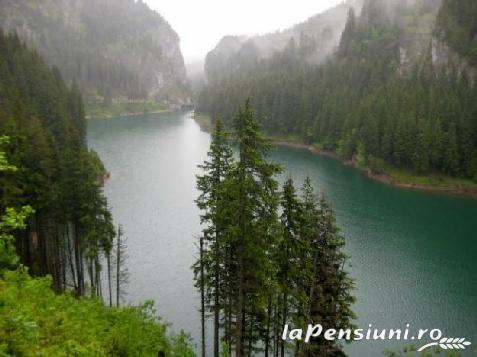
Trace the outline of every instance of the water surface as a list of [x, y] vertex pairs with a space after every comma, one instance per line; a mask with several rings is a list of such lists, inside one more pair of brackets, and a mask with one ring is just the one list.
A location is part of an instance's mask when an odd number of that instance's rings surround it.
[[[440, 328], [446, 337], [465, 337], [477, 345], [477, 200], [450, 195], [400, 189], [369, 179], [358, 171], [331, 158], [315, 155], [305, 150], [277, 146], [270, 158], [283, 165], [286, 175], [292, 175], [297, 184], [301, 184], [306, 176], [310, 176], [314, 184], [328, 196], [337, 214], [337, 220], [346, 239], [346, 251], [350, 256], [350, 272], [356, 283], [357, 302], [355, 306], [359, 327], [404, 328], [408, 322], [412, 328]], [[160, 315], [177, 329], [189, 331], [197, 344], [200, 340], [199, 299], [194, 287], [191, 267], [197, 256], [197, 237], [200, 232], [198, 211], [194, 203], [197, 193], [195, 186], [196, 167], [205, 159], [210, 139], [186, 113], [169, 113], [110, 119], [94, 119], [89, 122], [89, 144], [100, 156], [112, 176], [105, 189], [116, 222], [122, 224], [128, 241], [128, 266], [130, 277], [126, 299], [133, 304], [154, 298]], [[346, 346], [350, 356], [365, 357], [381, 356], [384, 347], [400, 347], [403, 343], [359, 342]]]

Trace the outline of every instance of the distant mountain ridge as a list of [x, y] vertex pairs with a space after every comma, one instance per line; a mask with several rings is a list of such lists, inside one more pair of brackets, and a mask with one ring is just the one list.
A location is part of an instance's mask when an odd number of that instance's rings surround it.
[[232, 74], [246, 66], [252, 65], [261, 59], [269, 57], [283, 50], [292, 43], [307, 47], [306, 57], [310, 62], [317, 63], [322, 62], [335, 49], [338, 44], [347, 19], [350, 8], [354, 8], [358, 13], [362, 5], [362, 0], [347, 0], [332, 8], [309, 18], [305, 21], [282, 31], [256, 36], [224, 36], [217, 45], [206, 57], [204, 68], [206, 76], [209, 81], [219, 80]]
[[0, 0], [0, 26], [7, 32], [16, 31], [29, 47], [35, 48], [48, 64], [57, 66], [66, 80], [71, 81], [76, 80], [88, 100], [132, 100], [153, 99], [166, 103], [182, 104], [188, 101], [189, 91], [183, 57], [179, 45], [179, 37], [163, 17], [140, 0], [54, 0], [32, 1]]

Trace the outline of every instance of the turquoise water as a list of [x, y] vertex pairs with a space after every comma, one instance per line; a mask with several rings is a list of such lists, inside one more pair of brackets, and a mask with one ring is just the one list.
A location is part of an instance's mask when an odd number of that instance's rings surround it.
[[[449, 195], [399, 189], [369, 179], [358, 171], [331, 158], [315, 155], [305, 150], [277, 146], [272, 152], [271, 159], [283, 165], [286, 175], [291, 174], [299, 185], [308, 175], [318, 188], [326, 193], [332, 203], [347, 243], [346, 251], [350, 256], [350, 273], [355, 280], [357, 301], [355, 308], [358, 318], [357, 325], [365, 329], [370, 324], [379, 329], [405, 328], [408, 322], [412, 332], [420, 328], [442, 330], [444, 337], [464, 337], [474, 343], [466, 355], [476, 355], [477, 329], [477, 200]], [[154, 298], [160, 315], [173, 324], [175, 330], [184, 329], [199, 343], [200, 329], [197, 292], [193, 286], [192, 265], [197, 255], [196, 238], [200, 232], [198, 212], [193, 200], [198, 196], [195, 187], [196, 166], [205, 159], [210, 139], [186, 113], [144, 115], [130, 118], [96, 119], [89, 122], [89, 143], [100, 155], [112, 177], [105, 188], [116, 222], [122, 224], [128, 240], [130, 282], [127, 288], [127, 300], [132, 303]], [[376, 342], [360, 341], [345, 347], [350, 356], [365, 357], [381, 356], [385, 347], [399, 348], [413, 341]], [[414, 343], [418, 346], [426, 344], [427, 340]]]

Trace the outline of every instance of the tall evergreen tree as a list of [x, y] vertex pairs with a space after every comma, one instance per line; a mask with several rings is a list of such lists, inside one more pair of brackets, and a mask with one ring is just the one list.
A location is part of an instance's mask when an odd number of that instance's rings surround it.
[[[347, 330], [353, 327], [352, 321], [355, 317], [351, 307], [355, 300], [351, 292], [353, 283], [345, 269], [346, 256], [342, 251], [344, 244], [344, 239], [339, 233], [339, 229], [336, 224], [334, 212], [323, 193], [317, 202], [309, 179], [307, 179], [303, 187], [306, 224], [308, 228], [306, 236], [308, 240], [312, 262], [312, 273], [308, 291], [309, 320], [313, 324], [322, 324], [324, 331], [331, 328]], [[323, 356], [342, 355], [341, 348], [336, 341], [329, 341], [320, 337], [312, 341], [305, 349], [307, 356]]]
[[235, 348], [237, 357], [252, 353], [253, 348], [258, 339], [257, 334], [263, 322], [265, 293], [270, 286], [267, 276], [271, 270], [270, 253], [275, 244], [277, 219], [277, 208], [278, 204], [277, 183], [274, 177], [280, 170], [278, 166], [269, 163], [264, 159], [269, 150], [269, 146], [260, 131], [255, 112], [252, 108], [249, 99], [238, 113], [235, 123], [236, 138], [239, 154], [239, 160], [233, 170], [234, 199], [233, 203], [236, 214], [233, 218], [233, 239], [237, 247], [237, 272], [238, 286], [236, 312]]
[[[278, 260], [278, 279], [281, 292], [281, 295], [278, 301], [281, 308], [280, 315], [282, 329], [286, 324], [297, 323], [302, 323], [305, 321], [297, 321], [300, 314], [303, 314], [303, 301], [307, 298], [302, 279], [306, 279], [307, 271], [302, 268], [307, 263], [306, 254], [307, 248], [301, 234], [303, 210], [303, 206], [296, 193], [293, 180], [288, 177], [283, 186], [283, 190], [281, 196], [281, 221], [283, 232], [282, 238], [278, 246], [277, 258]], [[285, 356], [286, 346], [286, 341], [280, 340], [280, 357]]]
[[207, 294], [207, 304], [214, 317], [214, 343], [213, 347], [214, 357], [219, 355], [220, 336], [219, 332], [220, 322], [220, 313], [224, 308], [227, 300], [225, 290], [221, 283], [225, 276], [224, 269], [229, 248], [226, 236], [228, 218], [224, 213], [227, 203], [224, 196], [224, 182], [233, 162], [232, 151], [227, 142], [228, 138], [221, 121], [217, 119], [210, 148], [208, 154], [209, 160], [199, 167], [203, 170], [203, 175], [197, 177], [197, 186], [201, 194], [196, 202], [203, 213], [201, 217], [201, 223], [205, 225], [203, 236], [205, 243], [202, 256], [196, 267], [203, 275], [198, 281], [198, 287]]

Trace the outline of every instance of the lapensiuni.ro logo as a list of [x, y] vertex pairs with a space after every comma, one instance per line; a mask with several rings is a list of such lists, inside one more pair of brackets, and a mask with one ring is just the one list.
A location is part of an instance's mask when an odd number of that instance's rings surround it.
[[321, 324], [313, 325], [309, 324], [306, 329], [295, 328], [291, 329], [289, 325], [285, 325], [282, 335], [282, 340], [303, 341], [308, 344], [312, 339], [321, 337], [327, 340], [332, 341], [342, 340], [346, 341], [381, 340], [391, 340], [421, 342], [422, 344], [418, 351], [422, 351], [433, 346], [439, 347], [443, 349], [462, 350], [471, 345], [471, 342], [461, 337], [444, 337], [442, 331], [438, 329], [419, 329], [412, 334], [408, 323], [404, 329], [374, 329], [371, 323], [367, 329], [358, 328], [356, 329], [329, 329], [325, 330]]

